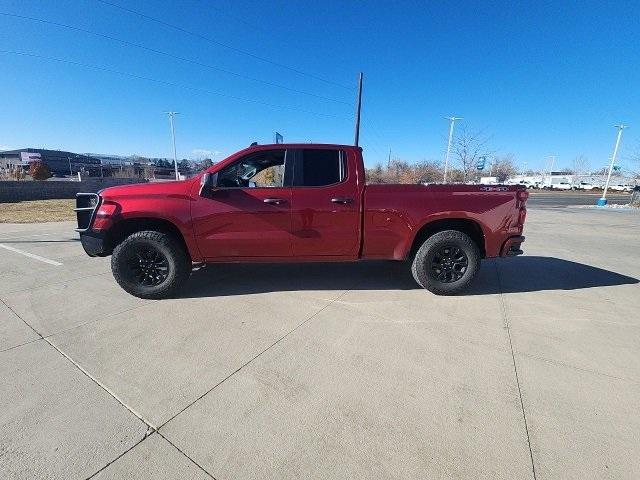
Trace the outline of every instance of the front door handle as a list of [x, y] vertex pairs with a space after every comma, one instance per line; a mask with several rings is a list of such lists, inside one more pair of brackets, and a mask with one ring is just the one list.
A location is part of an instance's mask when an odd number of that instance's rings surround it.
[[265, 198], [263, 201], [263, 202], [268, 204], [279, 205], [285, 203], [286, 201], [285, 199], [277, 198]]
[[343, 204], [349, 204], [353, 202], [353, 199], [348, 197], [334, 197], [336, 198], [332, 198], [331, 201], [332, 203]]

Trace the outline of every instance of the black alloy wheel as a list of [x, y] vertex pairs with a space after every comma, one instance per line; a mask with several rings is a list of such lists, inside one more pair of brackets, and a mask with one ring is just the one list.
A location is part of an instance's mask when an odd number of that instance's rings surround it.
[[136, 278], [141, 285], [150, 286], [156, 286], [161, 284], [168, 278], [169, 272], [169, 264], [166, 257], [158, 249], [148, 246], [135, 251], [128, 259], [127, 263], [134, 278]]
[[446, 245], [435, 252], [431, 262], [431, 268], [437, 280], [443, 283], [451, 283], [459, 280], [464, 276], [469, 264], [468, 258], [464, 251], [454, 245]]

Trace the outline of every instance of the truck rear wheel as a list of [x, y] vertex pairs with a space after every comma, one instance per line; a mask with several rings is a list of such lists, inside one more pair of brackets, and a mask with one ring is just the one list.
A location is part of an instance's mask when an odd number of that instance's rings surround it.
[[188, 279], [191, 269], [191, 262], [183, 248], [177, 240], [170, 235], [155, 231], [141, 231], [132, 234], [123, 241], [114, 249], [111, 261], [111, 266], [113, 275], [118, 284], [127, 292], [139, 298], [152, 299], [160, 299], [172, 296]]
[[479, 270], [481, 255], [478, 247], [472, 239], [466, 234], [456, 230], [446, 230], [434, 234], [426, 239], [414, 256], [411, 268], [413, 276], [417, 283], [427, 290], [439, 295], [452, 295], [460, 292], [468, 287]]

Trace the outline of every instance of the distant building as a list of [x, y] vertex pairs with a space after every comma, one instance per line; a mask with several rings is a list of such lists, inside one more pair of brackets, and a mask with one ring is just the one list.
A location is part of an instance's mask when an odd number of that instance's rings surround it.
[[[170, 177], [174, 175], [173, 161], [165, 158], [151, 158], [134, 155], [128, 156], [92, 153], [75, 153], [71, 152], [45, 149], [24, 148], [10, 151], [0, 151], [0, 169], [13, 169], [20, 167], [27, 171], [30, 162], [40, 160], [47, 165], [54, 176], [74, 176], [79, 172], [87, 176], [111, 176], [123, 170], [134, 176], [139, 176], [149, 173], [157, 178]], [[186, 174], [191, 170], [180, 168], [181, 173]]]
[[43, 149], [25, 148], [22, 149], [0, 152], [0, 168], [6, 169], [18, 167], [28, 168], [30, 162], [39, 160], [45, 163], [54, 175], [73, 175], [80, 171], [86, 172], [91, 175], [100, 171], [100, 160], [89, 156], [65, 151]]

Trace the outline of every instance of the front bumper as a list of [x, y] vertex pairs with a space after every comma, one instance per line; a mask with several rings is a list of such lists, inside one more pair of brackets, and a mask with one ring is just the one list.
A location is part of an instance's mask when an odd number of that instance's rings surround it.
[[86, 231], [80, 233], [80, 238], [83, 248], [87, 254], [92, 257], [108, 256], [111, 252], [106, 241], [106, 235], [102, 232]]
[[525, 240], [525, 236], [515, 236], [511, 237], [505, 241], [502, 247], [500, 255], [502, 257], [522, 255], [525, 252], [521, 249], [521, 245]]

